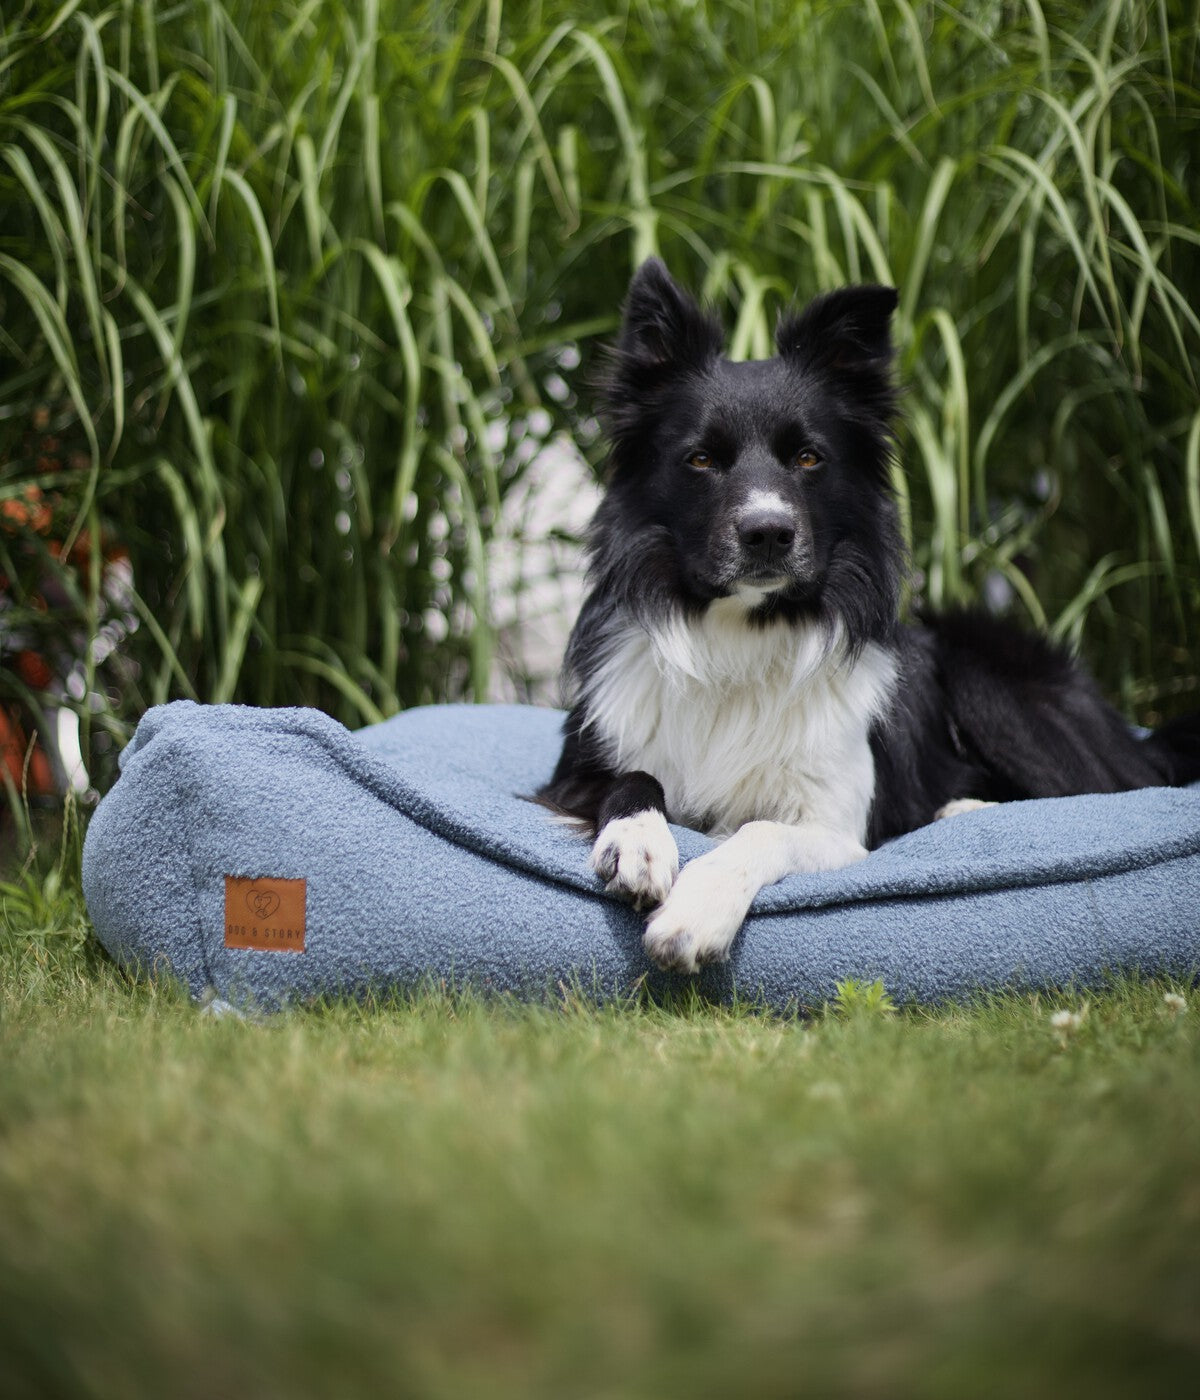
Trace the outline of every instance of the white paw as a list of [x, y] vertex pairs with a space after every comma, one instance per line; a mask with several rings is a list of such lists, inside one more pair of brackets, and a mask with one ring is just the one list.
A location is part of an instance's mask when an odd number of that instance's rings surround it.
[[706, 867], [706, 858], [701, 858], [686, 866], [663, 905], [650, 919], [643, 937], [643, 945], [647, 954], [660, 968], [694, 974], [702, 965], [727, 960], [732, 943], [747, 913], [752, 896], [743, 880], [738, 878], [720, 861]]
[[790, 825], [764, 821], [749, 822], [719, 847], [690, 863], [679, 876], [665, 902], [650, 919], [643, 938], [646, 954], [661, 968], [693, 973], [702, 965], [727, 959], [732, 943], [758, 891], [792, 873], [835, 870], [865, 859], [867, 851], [852, 835], [817, 823]]
[[984, 808], [998, 805], [997, 803], [973, 798], [960, 798], [947, 803], [936, 812], [933, 820], [941, 820]]
[[679, 861], [676, 843], [661, 812], [648, 810], [630, 817], [615, 819], [605, 824], [593, 847], [591, 861], [593, 869], [605, 881], [607, 891], [630, 899], [637, 908], [660, 905], [667, 897], [678, 873]]

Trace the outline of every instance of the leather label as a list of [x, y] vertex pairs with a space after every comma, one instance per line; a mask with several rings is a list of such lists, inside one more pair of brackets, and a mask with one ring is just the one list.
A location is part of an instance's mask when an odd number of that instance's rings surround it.
[[306, 880], [263, 877], [254, 879], [225, 876], [225, 948], [304, 953], [305, 949]]

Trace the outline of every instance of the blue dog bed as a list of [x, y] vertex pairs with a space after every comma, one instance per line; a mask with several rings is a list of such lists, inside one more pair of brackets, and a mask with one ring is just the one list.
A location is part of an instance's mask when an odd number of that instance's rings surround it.
[[[433, 979], [536, 996], [565, 982], [604, 995], [624, 993], [644, 978], [657, 985], [690, 980], [657, 972], [642, 954], [640, 917], [606, 893], [588, 866], [589, 843], [517, 794], [530, 793], [550, 773], [560, 748], [560, 712], [517, 706], [448, 706], [413, 710], [353, 734], [318, 711], [177, 703], [149, 711], [122, 757], [122, 774], [90, 823], [84, 854], [84, 890], [96, 931], [109, 952], [128, 966], [169, 969], [198, 997], [210, 988], [227, 1001], [264, 1007], [372, 986], [414, 986]], [[1015, 803], [971, 813], [910, 833], [845, 871], [791, 877], [760, 894], [727, 962], [695, 979], [707, 995], [806, 1006], [830, 997], [839, 978], [881, 979], [897, 1000], [936, 1001], [1004, 987], [1085, 986], [1121, 969], [1191, 977], [1200, 963], [1200, 789], [1150, 789], [1125, 794]], [[687, 828], [674, 828], [684, 862], [711, 848], [711, 840]]]

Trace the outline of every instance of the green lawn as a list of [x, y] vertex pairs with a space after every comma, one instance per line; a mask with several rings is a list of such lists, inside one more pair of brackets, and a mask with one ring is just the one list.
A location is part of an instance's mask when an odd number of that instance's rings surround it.
[[[171, 987], [131, 986], [96, 952], [70, 880], [51, 901], [7, 887], [0, 927], [0, 1369], [6, 1396], [771, 1396], [1145, 1395], [1186, 1393], [1200, 1361], [1200, 1054], [1191, 989], [1124, 982], [1090, 998], [1009, 996], [935, 1011], [821, 1013], [806, 1021], [699, 1006], [486, 1003], [434, 991], [386, 1005], [310, 1007], [259, 1024], [203, 1018]], [[1053, 1011], [1085, 1011], [1078, 1028], [1053, 1026]]]

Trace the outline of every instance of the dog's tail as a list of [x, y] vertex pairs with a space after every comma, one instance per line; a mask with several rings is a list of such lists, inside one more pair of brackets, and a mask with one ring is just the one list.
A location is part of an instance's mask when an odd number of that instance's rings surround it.
[[1149, 735], [1143, 742], [1164, 774], [1164, 780], [1172, 786], [1183, 786], [1200, 781], [1200, 711], [1168, 722]]

